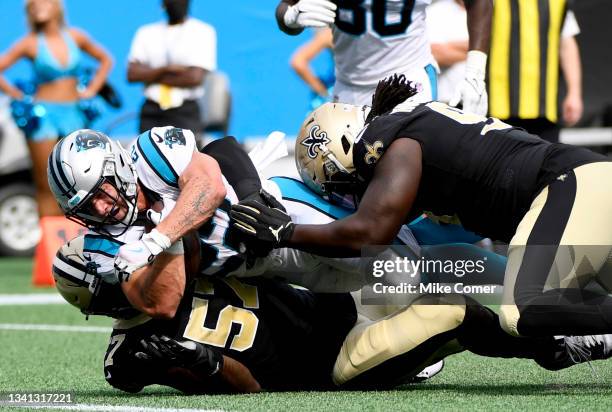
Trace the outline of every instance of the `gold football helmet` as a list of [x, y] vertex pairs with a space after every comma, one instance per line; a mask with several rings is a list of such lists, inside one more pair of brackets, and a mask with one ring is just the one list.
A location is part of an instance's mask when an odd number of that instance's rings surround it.
[[365, 120], [370, 109], [368, 106], [358, 106], [340, 103], [325, 103], [308, 115], [303, 123], [296, 139], [295, 149], [296, 165], [303, 182], [314, 191], [328, 200], [346, 207], [352, 208], [356, 207], [355, 195], [361, 195], [353, 163], [353, 145], [358, 135], [365, 126]]

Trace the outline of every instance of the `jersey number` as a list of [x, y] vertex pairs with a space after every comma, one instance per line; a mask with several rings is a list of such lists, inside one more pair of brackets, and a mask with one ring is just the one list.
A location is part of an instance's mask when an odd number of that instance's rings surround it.
[[[208, 312], [209, 300], [195, 297], [192, 302], [192, 311], [184, 334], [185, 338], [205, 344], [220, 347], [226, 347], [233, 324], [240, 325], [240, 332], [233, 337], [229, 348], [241, 352], [252, 347], [255, 339], [259, 320], [251, 310], [259, 307], [258, 295], [256, 286], [241, 283], [232, 277], [223, 280], [233, 291], [242, 302], [243, 307], [238, 307], [227, 305], [220, 311], [215, 328], [209, 328], [204, 326]], [[198, 279], [197, 292], [205, 294], [214, 294], [214, 288], [212, 284], [204, 279]]]
[[[374, 31], [382, 37], [396, 35], [404, 33], [411, 22], [411, 14], [414, 7], [415, 0], [403, 0], [390, 2], [387, 0], [372, 0], [372, 26]], [[366, 29], [366, 10], [363, 6], [364, 0], [337, 0], [336, 3], [338, 7], [337, 16], [335, 23], [338, 28], [347, 33], [355, 35], [360, 35], [364, 33]], [[400, 15], [398, 21], [390, 23], [388, 17], [387, 8], [388, 4], [398, 4], [401, 3], [401, 9], [396, 13]], [[348, 14], [350, 16], [348, 20], [341, 19]]]
[[468, 124], [485, 123], [480, 133], [483, 136], [490, 131], [507, 129], [513, 127], [498, 119], [490, 117], [490, 118], [467, 112], [458, 109], [439, 102], [432, 102], [427, 104], [429, 108], [447, 117], [452, 119], [461, 124], [468, 125]]
[[125, 340], [126, 336], [126, 334], [119, 334], [112, 336], [110, 340], [109, 346], [114, 345], [109, 351], [106, 357], [104, 364], [105, 367], [110, 366], [114, 364], [113, 356], [117, 350]]

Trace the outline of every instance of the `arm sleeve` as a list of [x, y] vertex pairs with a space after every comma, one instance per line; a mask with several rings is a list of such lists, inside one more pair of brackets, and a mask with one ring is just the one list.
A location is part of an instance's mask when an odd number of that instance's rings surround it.
[[259, 175], [249, 156], [244, 150], [233, 136], [229, 136], [214, 141], [205, 146], [202, 150], [202, 152], [214, 158], [219, 164], [223, 175], [234, 190], [240, 201], [255, 192], [258, 192], [262, 188]]

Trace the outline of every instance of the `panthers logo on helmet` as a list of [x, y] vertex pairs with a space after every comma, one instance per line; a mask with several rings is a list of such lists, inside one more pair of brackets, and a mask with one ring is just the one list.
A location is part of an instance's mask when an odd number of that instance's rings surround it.
[[317, 133], [320, 129], [319, 125], [314, 125], [310, 128], [308, 137], [301, 142], [301, 144], [307, 147], [307, 154], [311, 159], [315, 159], [317, 155], [317, 149], [321, 149], [322, 146], [330, 143], [330, 139], [327, 136], [327, 132], [321, 131], [318, 135]]
[[182, 129], [177, 128], [173, 128], [166, 131], [164, 135], [164, 143], [170, 147], [171, 150], [174, 144], [186, 146], [186, 140], [184, 135]]
[[86, 131], [78, 134], [75, 139], [75, 142], [78, 153], [79, 152], [96, 148], [100, 148], [105, 149], [108, 142], [106, 137], [96, 132], [92, 131]]
[[377, 162], [381, 156], [383, 152], [383, 146], [384, 146], [382, 142], [378, 140], [372, 144], [364, 143], [366, 148], [367, 152], [364, 157], [365, 163], [369, 165], [373, 164]]

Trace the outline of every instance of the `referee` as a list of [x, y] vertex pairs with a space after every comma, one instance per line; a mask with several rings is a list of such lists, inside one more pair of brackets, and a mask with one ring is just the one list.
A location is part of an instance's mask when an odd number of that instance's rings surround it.
[[[566, 126], [573, 126], [581, 117], [583, 108], [581, 78], [581, 67], [579, 51], [575, 37], [580, 31], [573, 12], [570, 8], [567, 0], [495, 0], [491, 34], [491, 47], [489, 61], [489, 114], [514, 126], [521, 127], [551, 142], [558, 142], [560, 129], [560, 116]], [[567, 87], [567, 93], [562, 102], [562, 113], [559, 114], [558, 98], [559, 76], [560, 65]]]

